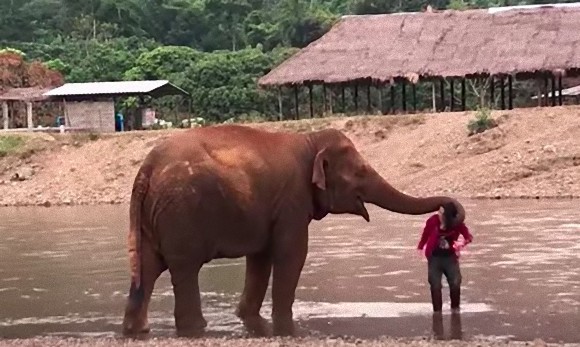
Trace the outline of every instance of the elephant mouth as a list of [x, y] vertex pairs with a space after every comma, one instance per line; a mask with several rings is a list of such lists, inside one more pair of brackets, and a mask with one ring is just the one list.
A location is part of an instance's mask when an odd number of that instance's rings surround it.
[[364, 203], [363, 199], [359, 196], [358, 198], [357, 196], [357, 214], [358, 214], [364, 218], [367, 222], [370, 222], [370, 217]]

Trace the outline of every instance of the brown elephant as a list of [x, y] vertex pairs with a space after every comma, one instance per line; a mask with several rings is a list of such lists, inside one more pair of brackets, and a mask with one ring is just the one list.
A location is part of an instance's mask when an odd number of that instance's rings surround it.
[[129, 253], [131, 268], [131, 283], [122, 330], [128, 335], [148, 332], [147, 310], [155, 281], [164, 270], [169, 269], [175, 298], [174, 317], [178, 336], [192, 336], [202, 333], [207, 324], [202, 314], [198, 278], [200, 267], [213, 259], [246, 257], [245, 285], [236, 312], [250, 331], [260, 335], [267, 334], [265, 321], [259, 314], [272, 271], [272, 311], [273, 331], [274, 335], [294, 335], [293, 306], [296, 287], [307, 255], [309, 222], [313, 219], [320, 220], [330, 213], [337, 214], [348, 213], [361, 216], [367, 221], [371, 220], [363, 203], [371, 203], [393, 212], [415, 215], [436, 211], [443, 204], [450, 201], [456, 204], [459, 212], [456, 223], [464, 222], [465, 214], [463, 207], [454, 199], [442, 196], [419, 198], [408, 196], [392, 187], [366, 162], [349, 139], [341, 131], [330, 129], [302, 134], [266, 131], [240, 125], [223, 125], [188, 130], [170, 137], [154, 147], [145, 159], [134, 181], [130, 205]]

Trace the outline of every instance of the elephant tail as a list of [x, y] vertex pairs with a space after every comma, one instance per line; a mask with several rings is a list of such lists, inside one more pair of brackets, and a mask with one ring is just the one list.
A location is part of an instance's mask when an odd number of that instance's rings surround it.
[[141, 248], [142, 226], [142, 210], [143, 202], [148, 190], [149, 186], [150, 170], [147, 165], [143, 165], [139, 171], [135, 179], [130, 202], [130, 225], [128, 239], [128, 248], [130, 268], [131, 278], [131, 285], [130, 296], [138, 296], [141, 291]]

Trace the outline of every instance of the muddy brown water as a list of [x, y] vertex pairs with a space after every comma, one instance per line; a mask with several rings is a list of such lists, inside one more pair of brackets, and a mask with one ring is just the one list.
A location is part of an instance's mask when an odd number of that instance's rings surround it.
[[[447, 284], [444, 280], [444, 315], [438, 319], [432, 317], [426, 274], [426, 261], [418, 257], [414, 249], [426, 216], [400, 215], [369, 206], [372, 222], [366, 223], [362, 218], [346, 215], [333, 216], [311, 224], [309, 254], [296, 294], [294, 314], [302, 329], [315, 333], [371, 338], [387, 335], [396, 337], [437, 336], [445, 339], [454, 338], [495, 337], [520, 340], [543, 339], [549, 342], [579, 342], [580, 337], [580, 212], [577, 201], [467, 201], [468, 222], [476, 240], [461, 255], [463, 278], [461, 316], [449, 315]], [[96, 207], [28, 208], [0, 208], [0, 338], [17, 338], [52, 335], [65, 336], [118, 336], [128, 287], [128, 264], [125, 248], [128, 214], [127, 206], [101, 206]], [[245, 331], [233, 312], [243, 286], [244, 268], [243, 259], [213, 261], [203, 267], [200, 276], [204, 314], [208, 322], [208, 335], [244, 336]], [[167, 271], [157, 282], [150, 308], [151, 336], [174, 336], [172, 289]], [[263, 310], [268, 319], [271, 306], [269, 290]]]

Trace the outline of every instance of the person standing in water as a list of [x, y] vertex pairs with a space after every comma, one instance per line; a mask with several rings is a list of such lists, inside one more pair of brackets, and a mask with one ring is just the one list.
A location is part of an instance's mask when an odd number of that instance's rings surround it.
[[[431, 297], [434, 312], [439, 314], [442, 310], [442, 275], [446, 276], [450, 291], [451, 311], [458, 314], [460, 305], [460, 289], [462, 278], [459, 265], [459, 249], [472, 242], [473, 237], [464, 223], [454, 226], [452, 225], [457, 215], [457, 207], [452, 203], [447, 203], [440, 207], [438, 213], [433, 215], [427, 219], [423, 232], [417, 247], [418, 251], [424, 251], [424, 254], [428, 261], [428, 281], [430, 285]], [[458, 242], [459, 235], [463, 235], [464, 243]]]

